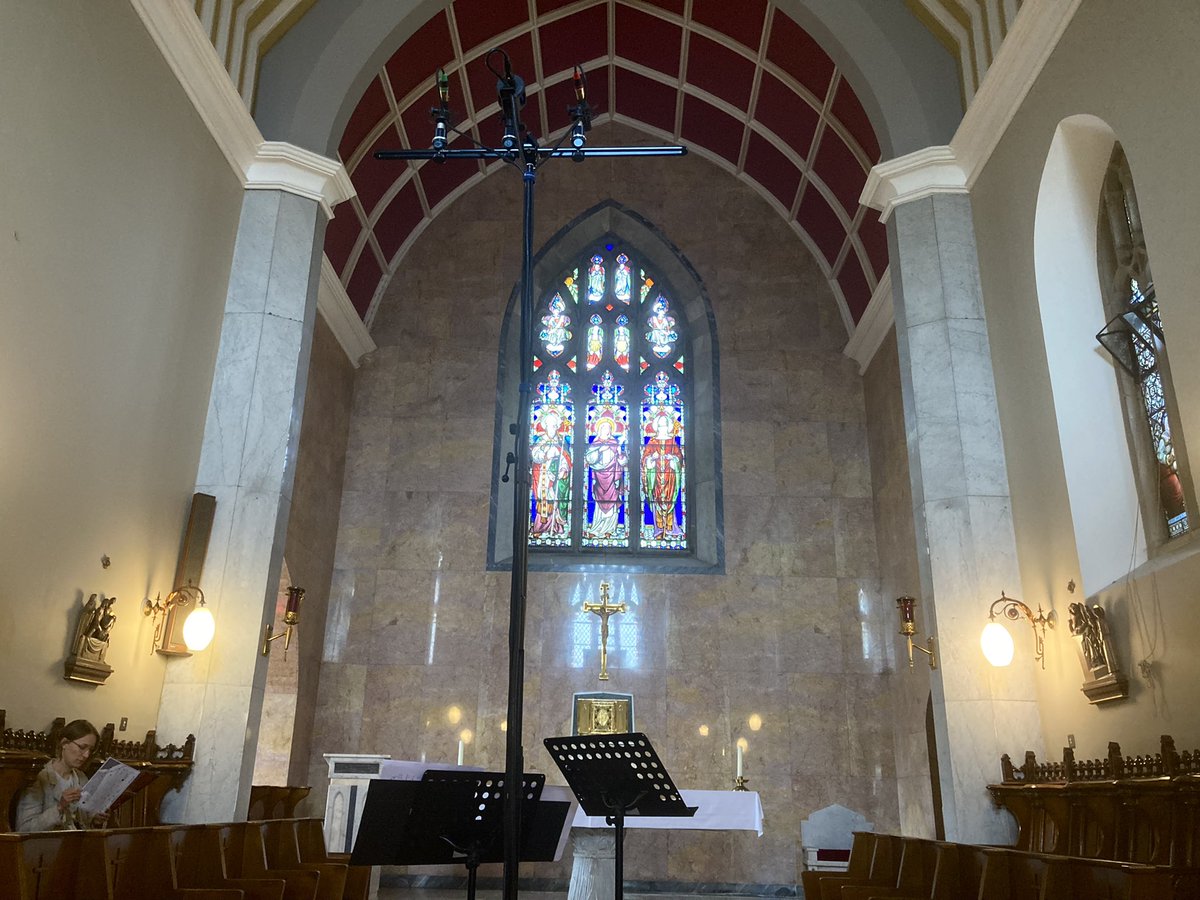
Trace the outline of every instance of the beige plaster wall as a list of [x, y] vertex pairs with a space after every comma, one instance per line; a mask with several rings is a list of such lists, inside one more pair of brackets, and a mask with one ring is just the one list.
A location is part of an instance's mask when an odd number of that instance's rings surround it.
[[[636, 695], [637, 727], [651, 736], [684, 787], [719, 789], [732, 786], [734, 739], [747, 737], [746, 777], [761, 794], [770, 828], [762, 839], [746, 833], [640, 833], [626, 848], [629, 878], [697, 882], [793, 883], [798, 879], [799, 822], [834, 801], [860, 810], [882, 830], [898, 827], [889, 670], [894, 614], [881, 608], [862, 378], [841, 350], [847, 338], [825, 281], [792, 232], [751, 190], [699, 157], [547, 165], [539, 177], [535, 246], [603, 198], [612, 197], [649, 219], [688, 256], [709, 292], [719, 337], [727, 575], [707, 576], [597, 573], [530, 574], [524, 750], [530, 767], [561, 781], [540, 741], [569, 731], [571, 692], [604, 688]], [[473, 731], [466, 762], [503, 769], [509, 574], [484, 571], [493, 444], [496, 363], [502, 311], [520, 270], [520, 180], [506, 171], [491, 177], [435, 220], [390, 285], [372, 332], [380, 351], [357, 374], [336, 557], [310, 769], [314, 787], [326, 776], [321, 751], [380, 752], [403, 758], [453, 761], [461, 729]], [[602, 576], [638, 598], [639, 660], [610, 646], [611, 682], [597, 682], [594, 652], [580, 666], [571, 662], [571, 633], [582, 596], [595, 596]], [[595, 142], [628, 142], [639, 136], [618, 128], [594, 136]], [[533, 871], [565, 877], [566, 864]], [[746, 724], [754, 712], [764, 721], [756, 733]]]
[[[1200, 61], [1193, 50], [1200, 33], [1200, 10], [1186, 4], [1148, 4], [1133, 14], [1120, 0], [1093, 0], [1083, 3], [972, 191], [982, 278], [1013, 499], [1025, 601], [1056, 608], [1061, 626], [1047, 638], [1046, 671], [1037, 673], [1047, 747], [1062, 748], [1069, 733], [1076, 736], [1079, 757], [1100, 757], [1111, 739], [1133, 754], [1155, 751], [1159, 733], [1172, 733], [1181, 747], [1200, 744], [1200, 707], [1193, 698], [1197, 669], [1193, 649], [1200, 637], [1200, 622], [1195, 615], [1195, 536], [1151, 551], [1160, 554], [1134, 578], [1135, 589], [1118, 585], [1099, 592], [1116, 632], [1118, 652], [1128, 669], [1153, 650], [1158, 672], [1155, 686], [1131, 674], [1131, 698], [1106, 708], [1091, 707], [1080, 692], [1082, 673], [1066, 625], [1067, 585], [1079, 572], [1042, 338], [1033, 257], [1034, 211], [1043, 167], [1058, 123], [1081, 112], [1104, 119], [1125, 147], [1134, 177], [1170, 351], [1183, 435], [1195, 435], [1200, 426], [1200, 308], [1195, 301], [1195, 285], [1200, 282], [1200, 260], [1191, 173], [1200, 132], [1200, 112], [1187, 100], [1189, 86], [1200, 81]], [[1027, 666], [1033, 636], [1018, 628], [1017, 647]], [[981, 625], [990, 596], [979, 598]], [[1154, 60], [1151, 65], [1123, 65], [1133, 59]], [[1197, 472], [1196, 460], [1188, 454], [1184, 460]]]
[[[63, 2], [6, 4], [0, 41], [0, 220], [0, 543], [0, 707], [8, 708], [8, 727], [44, 728], [54, 716], [86, 716], [99, 725], [128, 716], [130, 736], [139, 736], [156, 724], [165, 659], [151, 653], [151, 623], [138, 611], [143, 599], [170, 591], [195, 476], [242, 189], [128, 3]], [[116, 670], [102, 688], [62, 680], [78, 606], [91, 592], [117, 597], [117, 619], [107, 660]]]

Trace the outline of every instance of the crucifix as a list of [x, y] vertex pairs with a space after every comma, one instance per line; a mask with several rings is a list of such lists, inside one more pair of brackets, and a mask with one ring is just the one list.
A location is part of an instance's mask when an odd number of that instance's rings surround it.
[[614, 614], [627, 612], [627, 608], [624, 602], [611, 606], [609, 602], [609, 583], [603, 581], [600, 586], [601, 603], [585, 602], [582, 607], [584, 611], [597, 614], [601, 621], [601, 645], [600, 652], [601, 668], [598, 678], [602, 681], [610, 680], [607, 670], [607, 646], [609, 634], [608, 618]]

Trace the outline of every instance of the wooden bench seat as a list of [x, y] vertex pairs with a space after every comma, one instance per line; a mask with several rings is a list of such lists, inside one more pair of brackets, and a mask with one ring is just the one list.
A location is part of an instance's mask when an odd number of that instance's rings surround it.
[[102, 849], [107, 878], [107, 892], [84, 878], [78, 879], [76, 896], [81, 900], [143, 900], [147, 898], [162, 898], [166, 900], [241, 900], [245, 896], [241, 890], [230, 888], [180, 888], [176, 882], [173, 856], [169, 837], [171, 826], [84, 832], [85, 853], [88, 846], [99, 845]]
[[299, 870], [274, 870], [268, 865], [266, 853], [258, 823], [243, 823], [204, 824], [216, 834], [229, 877], [243, 879], [263, 879], [280, 880], [285, 883], [283, 900], [316, 900], [319, 875], [317, 871]]
[[233, 888], [241, 890], [247, 900], [283, 900], [287, 883], [282, 879], [258, 878], [235, 878], [230, 875], [222, 850], [219, 831], [204, 825], [184, 825], [171, 828], [170, 839], [175, 865], [177, 882], [181, 888]]

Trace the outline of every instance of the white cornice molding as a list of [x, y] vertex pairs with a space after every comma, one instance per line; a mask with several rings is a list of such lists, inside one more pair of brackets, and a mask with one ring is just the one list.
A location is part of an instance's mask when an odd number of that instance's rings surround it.
[[939, 193], [963, 193], [969, 191], [1004, 134], [1053, 51], [1082, 0], [1025, 0], [949, 145], [931, 147], [876, 165], [869, 174], [859, 202], [881, 211], [880, 219], [885, 222], [897, 205]]
[[365, 325], [354, 308], [332, 265], [323, 254], [318, 291], [318, 310], [333, 333], [353, 366], [357, 368], [363, 356], [378, 349]]
[[327, 216], [332, 216], [332, 208], [353, 194], [353, 188], [342, 164], [295, 146], [265, 140], [243, 102], [194, 11], [185, 0], [129, 0], [215, 141], [243, 186], [248, 189], [279, 189], [320, 202]]
[[896, 206], [939, 193], [965, 193], [967, 189], [966, 173], [960, 164], [957, 155], [951, 146], [935, 146], [919, 150], [898, 158], [879, 163], [870, 170], [859, 201], [866, 206], [881, 210], [880, 221], [886, 221]]
[[252, 162], [245, 173], [244, 184], [247, 189], [279, 189], [320, 202], [327, 218], [332, 218], [334, 206], [354, 195], [354, 188], [344, 167], [341, 163], [288, 143], [263, 141], [259, 146]]
[[878, 349], [894, 324], [894, 310], [890, 266], [879, 281], [864, 313], [843, 352], [858, 363], [860, 376], [865, 372]]

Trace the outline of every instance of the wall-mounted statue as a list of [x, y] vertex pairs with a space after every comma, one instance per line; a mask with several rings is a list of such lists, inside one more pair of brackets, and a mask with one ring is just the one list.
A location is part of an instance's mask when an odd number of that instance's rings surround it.
[[114, 609], [115, 597], [98, 598], [98, 594], [93, 594], [82, 604], [78, 617], [70, 654], [64, 663], [64, 675], [66, 679], [98, 684], [103, 684], [113, 671], [105, 659], [109, 647], [112, 631], [117, 619]]
[[1080, 602], [1075, 602], [1068, 605], [1070, 631], [1075, 641], [1084, 675], [1082, 691], [1092, 704], [1098, 704], [1128, 697], [1128, 680], [1121, 671], [1112, 642], [1104, 609], [1097, 604], [1090, 605]]

